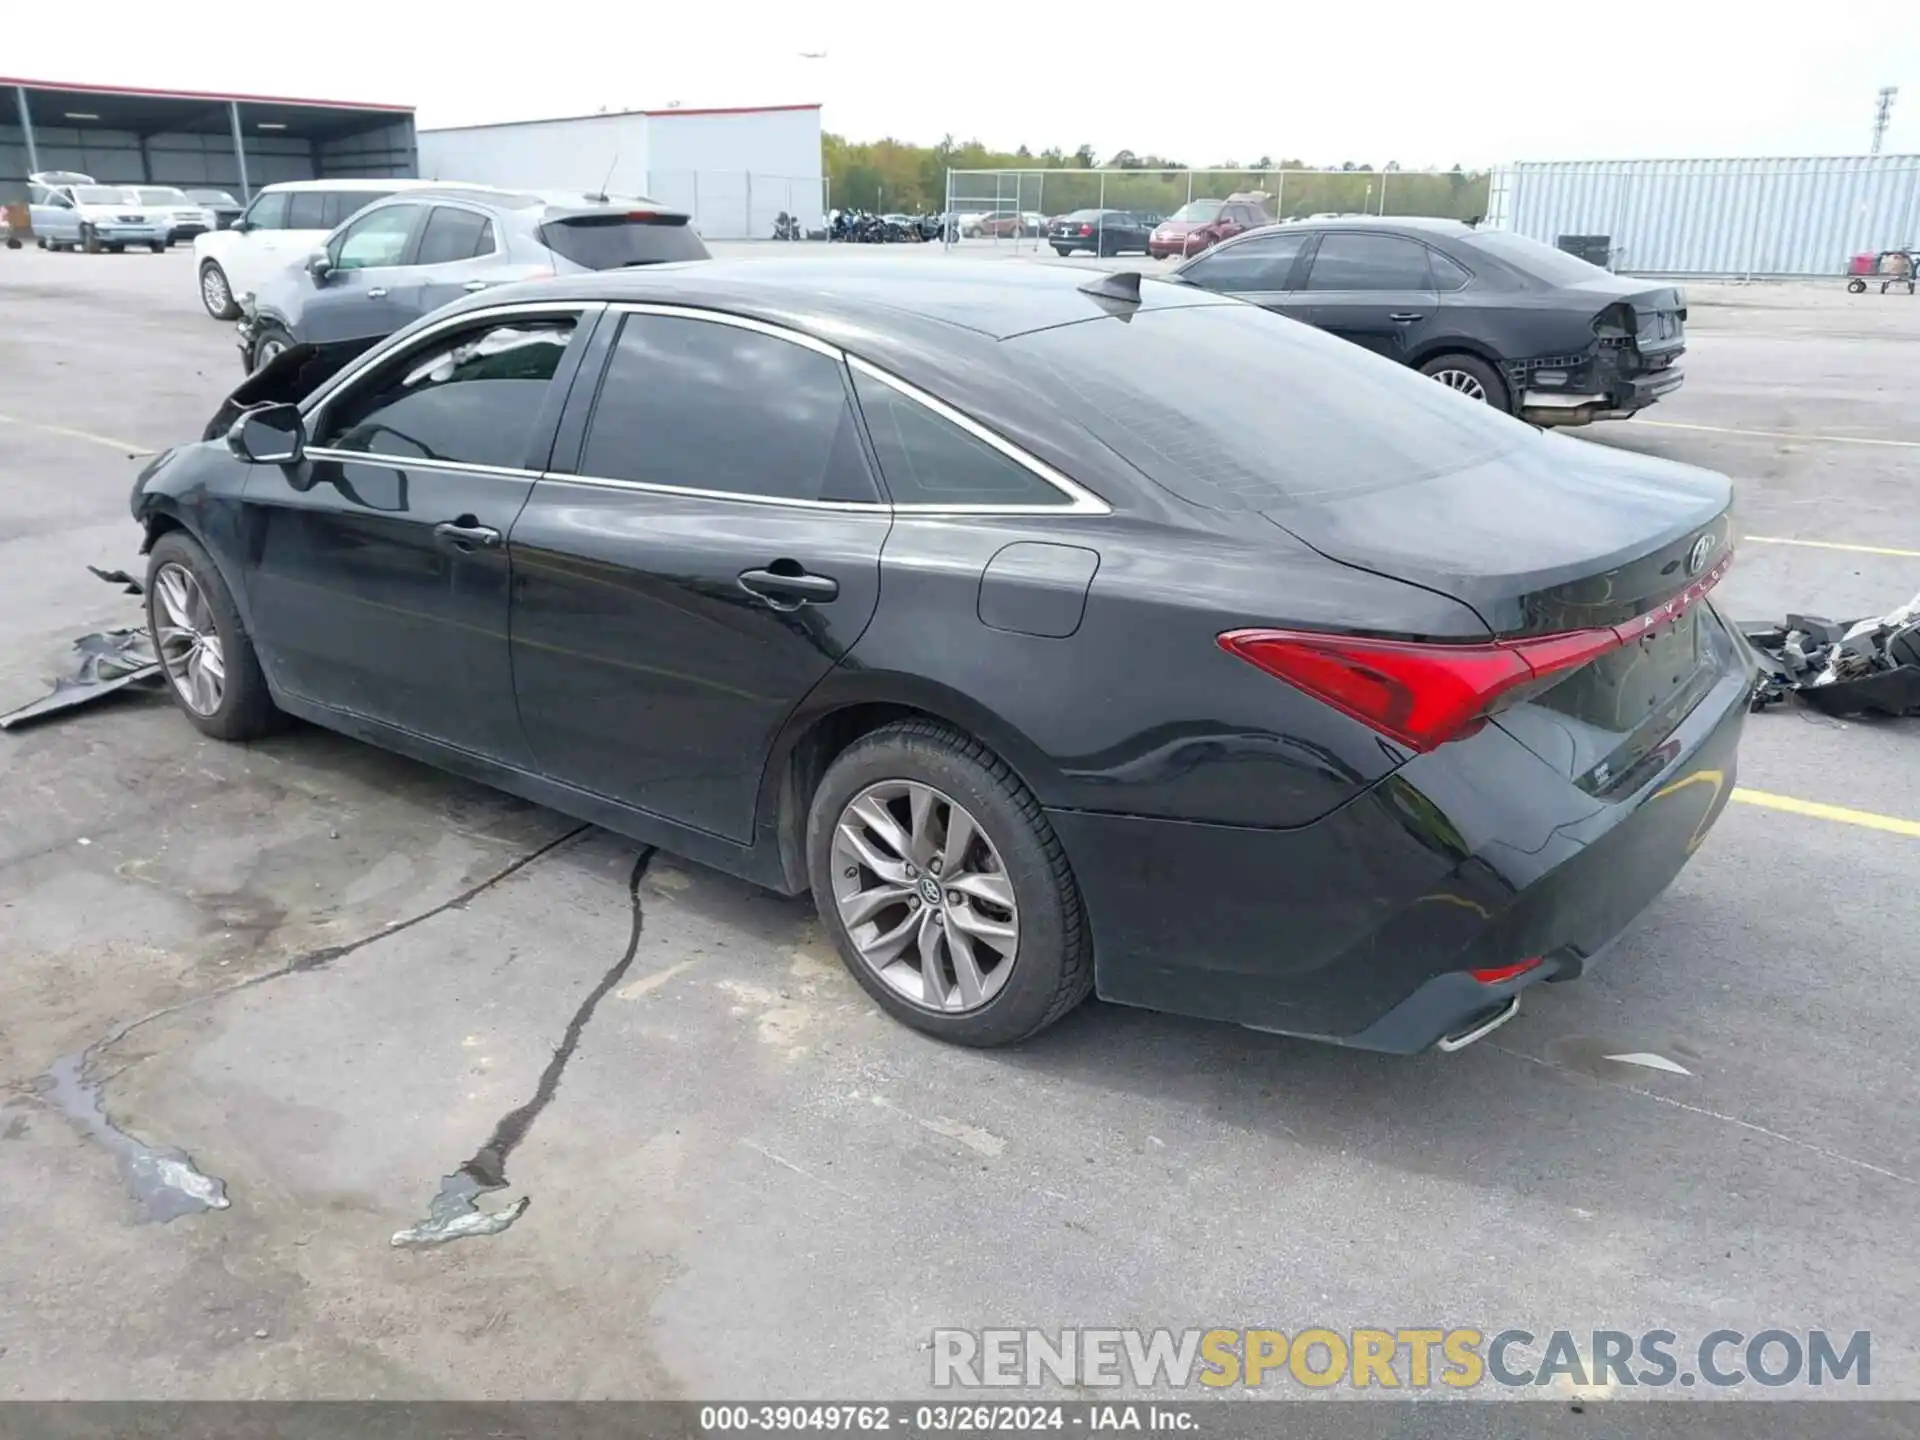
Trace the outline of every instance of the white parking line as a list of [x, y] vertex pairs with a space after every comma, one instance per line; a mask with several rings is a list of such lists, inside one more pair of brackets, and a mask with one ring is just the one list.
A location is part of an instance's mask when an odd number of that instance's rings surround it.
[[154, 448], [72, 428], [24, 419], [0, 413], [0, 424], [7, 424], [40, 431], [47, 434], [86, 441], [119, 451], [128, 458], [156, 453]]

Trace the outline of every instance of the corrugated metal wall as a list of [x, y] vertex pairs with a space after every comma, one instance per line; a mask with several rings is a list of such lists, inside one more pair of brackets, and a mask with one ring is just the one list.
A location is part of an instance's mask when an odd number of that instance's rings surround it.
[[1611, 236], [1616, 268], [1650, 274], [1750, 277], [1826, 276], [1842, 273], [1852, 254], [1920, 242], [1920, 155], [1658, 161], [1522, 163], [1507, 168], [1496, 178], [1488, 223], [1552, 243], [1563, 234]]

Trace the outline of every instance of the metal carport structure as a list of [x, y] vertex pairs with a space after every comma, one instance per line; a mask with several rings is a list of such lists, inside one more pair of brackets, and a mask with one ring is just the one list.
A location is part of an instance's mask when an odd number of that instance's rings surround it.
[[26, 200], [29, 172], [73, 169], [104, 183], [211, 187], [229, 190], [245, 201], [261, 185], [284, 180], [416, 175], [417, 157], [413, 109], [409, 106], [63, 83], [0, 76], [0, 202]]

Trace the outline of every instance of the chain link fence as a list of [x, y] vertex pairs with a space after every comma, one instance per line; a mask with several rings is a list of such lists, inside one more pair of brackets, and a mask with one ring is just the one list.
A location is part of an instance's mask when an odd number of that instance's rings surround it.
[[1477, 221], [1488, 213], [1489, 174], [1477, 171], [1245, 169], [1177, 170], [1062, 168], [948, 171], [945, 211], [956, 220], [949, 234], [949, 245], [982, 241], [1018, 249], [1038, 249], [1046, 220], [1083, 210], [1125, 211], [1150, 225], [1176, 216], [1190, 204], [1250, 196], [1274, 219], [1357, 214], [1438, 216]]

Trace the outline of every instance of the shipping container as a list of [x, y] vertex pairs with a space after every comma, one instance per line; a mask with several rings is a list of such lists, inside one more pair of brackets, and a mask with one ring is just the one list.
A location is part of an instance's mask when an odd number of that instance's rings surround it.
[[1749, 278], [1841, 275], [1853, 254], [1906, 246], [1920, 241], [1920, 155], [1522, 163], [1504, 167], [1494, 175], [1487, 223], [1556, 245], [1562, 236], [1607, 237], [1614, 268], [1641, 274]]

